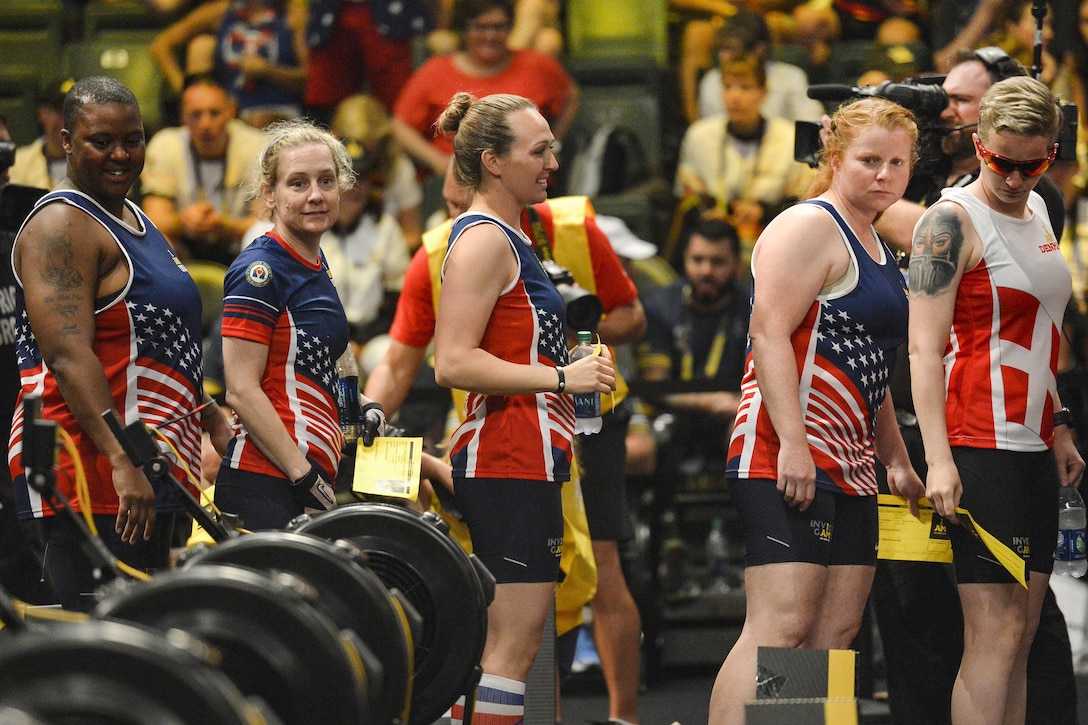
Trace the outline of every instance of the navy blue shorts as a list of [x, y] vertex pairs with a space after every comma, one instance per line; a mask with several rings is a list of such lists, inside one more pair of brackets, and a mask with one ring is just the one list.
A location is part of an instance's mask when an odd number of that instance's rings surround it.
[[473, 552], [487, 567], [498, 583], [527, 583], [554, 582], [558, 580], [564, 538], [561, 493], [561, 484], [537, 480], [458, 478], [454, 480], [455, 496], [472, 541]]
[[235, 469], [224, 464], [219, 469], [216, 480], [214, 502], [221, 511], [239, 516], [243, 527], [251, 531], [285, 529], [292, 519], [304, 513], [303, 506], [296, 501], [290, 489], [290, 482], [286, 479]]
[[[1053, 572], [1053, 555], [1057, 538], [1058, 478], [1056, 460], [1052, 451], [1030, 452], [954, 447], [952, 451], [963, 489], [960, 504], [982, 528], [1019, 554], [1027, 563], [1028, 570], [1048, 574]], [[997, 562], [982, 542], [963, 526], [949, 526], [957, 583], [1015, 583], [1015, 578]]]
[[833, 493], [817, 488], [814, 500], [805, 511], [786, 504], [774, 481], [765, 479], [729, 479], [731, 497], [740, 515], [746, 550], [745, 566], [754, 566], [773, 563], [801, 562], [829, 566], [852, 565], [875, 566], [877, 559], [878, 529], [878, 508], [875, 496], [852, 496]]

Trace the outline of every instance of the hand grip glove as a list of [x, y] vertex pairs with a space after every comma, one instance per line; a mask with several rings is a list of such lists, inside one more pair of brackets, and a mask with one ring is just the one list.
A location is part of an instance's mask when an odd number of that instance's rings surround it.
[[361, 414], [362, 424], [361, 437], [364, 446], [372, 446], [375, 437], [385, 435], [386, 419], [382, 406], [376, 402], [372, 402], [366, 404], [361, 407]]
[[333, 487], [326, 481], [315, 466], [311, 466], [310, 471], [302, 477], [294, 481], [290, 485], [291, 492], [296, 502], [303, 507], [306, 514], [314, 515], [335, 508], [337, 504]]

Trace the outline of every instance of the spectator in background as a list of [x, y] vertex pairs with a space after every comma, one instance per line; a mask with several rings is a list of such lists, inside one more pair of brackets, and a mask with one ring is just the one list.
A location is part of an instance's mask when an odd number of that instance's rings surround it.
[[258, 218], [249, 201], [245, 186], [262, 144], [262, 133], [235, 118], [236, 103], [213, 76], [206, 74], [190, 78], [182, 94], [180, 107], [182, 126], [162, 129], [153, 136], [147, 147], [146, 162], [142, 176], [142, 208], [168, 239], [180, 257], [211, 260], [228, 266], [238, 253], [243, 235]]
[[806, 94], [809, 82], [804, 70], [795, 65], [766, 59], [771, 47], [771, 35], [765, 19], [758, 12], [740, 11], [727, 19], [717, 31], [717, 64], [703, 75], [698, 85], [698, 119], [727, 113], [723, 100], [721, 67], [744, 55], [754, 56], [764, 64], [766, 76], [766, 95], [760, 110], [765, 118], [778, 117], [793, 121], [801, 120], [818, 121], [824, 113], [823, 105], [818, 101], [808, 98]]
[[[1035, 34], [1037, 27], [1037, 21], [1033, 13], [1033, 0], [1009, 0], [997, 16], [993, 31], [982, 45], [993, 45], [1002, 49], [1027, 69], [1033, 69]], [[1053, 86], [1058, 73], [1058, 62], [1049, 47], [1054, 39], [1053, 12], [1049, 11], [1043, 17], [1042, 33], [1041, 80], [1049, 86]]]
[[422, 232], [422, 208], [423, 194], [410, 159], [398, 145], [394, 136], [391, 115], [378, 99], [372, 95], [356, 94], [346, 98], [338, 104], [331, 120], [331, 130], [344, 141], [352, 157], [367, 159], [368, 180], [371, 195], [379, 198], [384, 211], [393, 216], [399, 225], [409, 252], [413, 251], [419, 246]]
[[[680, 417], [673, 438], [675, 450], [664, 470], [675, 471], [682, 460], [698, 460], [723, 472], [726, 445], [740, 398], [740, 383], [744, 368], [749, 315], [749, 285], [742, 281], [740, 242], [735, 229], [723, 220], [713, 218], [700, 221], [691, 233], [683, 251], [683, 278], [643, 296], [647, 319], [647, 334], [637, 349], [639, 375], [642, 382], [686, 382], [692, 387], [691, 392], [676, 392], [657, 398], [644, 397], [643, 402], [653, 404], [655, 413], [672, 412]], [[709, 381], [713, 381], [713, 390], [706, 389]]]
[[558, 57], [562, 54], [564, 43], [563, 34], [560, 26], [561, 0], [516, 0], [514, 23], [510, 38], [510, 45], [514, 50], [531, 49], [541, 53]]
[[[564, 41], [560, 20], [562, 0], [515, 0], [514, 20], [509, 40], [510, 47], [515, 50], [530, 49], [541, 53], [558, 57], [563, 53]], [[460, 39], [457, 33], [449, 29], [455, 3], [451, 0], [440, 0], [437, 28], [427, 35], [427, 48], [431, 54], [456, 52], [460, 45]]]
[[424, 169], [442, 179], [452, 152], [452, 140], [434, 133], [434, 123], [457, 91], [470, 91], [481, 97], [493, 93], [515, 93], [531, 100], [548, 121], [557, 140], [562, 141], [570, 127], [578, 110], [578, 90], [573, 80], [555, 58], [530, 50], [513, 51], [508, 43], [514, 17], [513, 0], [462, 0], [455, 8], [454, 25], [462, 33], [463, 49], [454, 53], [431, 58], [414, 73], [394, 106], [394, 133], [399, 144]]
[[[301, 114], [303, 88], [306, 78], [308, 54], [305, 39], [307, 8], [305, 0], [212, 0], [199, 5], [182, 18], [162, 31], [151, 44], [151, 51], [169, 86], [177, 93], [182, 93], [187, 75], [211, 70], [235, 101], [239, 118], [260, 129], [274, 119], [296, 117]], [[216, 38], [212, 68], [184, 68], [179, 61], [180, 52], [195, 38], [210, 34]]]
[[682, 215], [710, 211], [730, 221], [739, 233], [742, 244], [742, 264], [747, 265], [754, 242], [765, 225], [783, 209], [802, 195], [813, 177], [813, 169], [794, 160], [794, 123], [781, 118], [762, 116], [761, 108], [767, 94], [765, 66], [756, 56], [745, 55], [728, 62], [722, 68], [722, 98], [729, 117], [719, 115], [701, 119], [688, 128], [683, 138], [673, 191], [681, 201], [678, 213]]
[[890, 18], [897, 17], [917, 22], [923, 19], [925, 14], [925, 5], [917, 0], [832, 0], [831, 6], [839, 17], [842, 40], [874, 40], [882, 22]]
[[966, 49], [972, 49], [980, 46], [997, 23], [1003, 7], [1008, 6], [1008, 0], [973, 0], [969, 3], [958, 0], [940, 0], [931, 5], [929, 12], [930, 32], [929, 36], [933, 45], [933, 65], [939, 73], [947, 73], [957, 62], [957, 55]]
[[787, 40], [801, 49], [804, 55], [802, 65], [810, 82], [820, 79], [821, 72], [831, 55], [835, 44], [839, 39], [841, 28], [838, 16], [831, 8], [821, 3], [804, 3], [794, 8], [791, 15], [791, 34]]
[[335, 224], [322, 238], [320, 244], [349, 322], [349, 340], [360, 349], [374, 337], [388, 331], [410, 257], [402, 231], [396, 220], [385, 208], [383, 197], [373, 180], [377, 160], [356, 144], [349, 143], [347, 147], [356, 175], [356, 184], [341, 194], [340, 214]]
[[304, 100], [309, 115], [321, 122], [327, 123], [337, 104], [352, 95], [365, 92], [377, 98], [390, 111], [412, 73], [414, 65], [413, 39], [426, 33], [434, 24], [438, 10], [433, 5], [440, 0], [370, 0], [363, 2], [348, 0], [310, 0], [307, 40], [310, 52]]
[[736, 6], [727, 0], [669, 0], [669, 8], [679, 13], [682, 25], [679, 60], [677, 69], [679, 94], [684, 118], [688, 124], [698, 119], [697, 102], [699, 76], [714, 65], [713, 54], [715, 33], [724, 20], [737, 12]]
[[[1078, 171], [1065, 188], [1066, 201], [1070, 204], [1074, 225], [1071, 229], [1072, 235], [1072, 244], [1067, 246], [1066, 253], [1073, 275], [1073, 296], [1082, 307], [1085, 303], [1088, 284], [1088, 237], [1083, 230], [1088, 230], [1084, 223], [1088, 221], [1088, 123], [1078, 123], [1077, 156], [1079, 163]], [[1088, 0], [1079, 0], [1076, 10], [1077, 24], [1071, 36], [1069, 50], [1063, 61], [1062, 77], [1067, 83], [1069, 90], [1067, 96], [1077, 107], [1082, 115], [1088, 111]]]
[[50, 82], [39, 96], [36, 105], [36, 116], [43, 135], [30, 143], [17, 149], [15, 162], [9, 172], [12, 183], [51, 190], [67, 175], [67, 159], [61, 139], [61, 131], [64, 126], [63, 105], [66, 94], [74, 83], [73, 79], [58, 79]]

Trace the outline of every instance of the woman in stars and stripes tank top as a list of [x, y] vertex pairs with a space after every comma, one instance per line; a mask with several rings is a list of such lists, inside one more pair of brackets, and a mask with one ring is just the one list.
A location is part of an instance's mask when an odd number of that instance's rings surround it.
[[[616, 386], [610, 359], [592, 356], [568, 363], [565, 304], [535, 255], [532, 243], [520, 230], [521, 213], [527, 205], [545, 201], [549, 176], [558, 168], [549, 124], [529, 100], [504, 93], [477, 99], [459, 92], [438, 120], [439, 129], [454, 136], [454, 177], [474, 194], [469, 210], [455, 221], [443, 266], [443, 282], [435, 329], [435, 378], [441, 385], [468, 391], [467, 416], [452, 437], [451, 450], [455, 493], [476, 554], [496, 578], [496, 593], [488, 611], [489, 635], [481, 665], [484, 673], [477, 688], [474, 722], [492, 725], [521, 722], [524, 714], [524, 684], [542, 639], [547, 613], [552, 604], [563, 543], [561, 484], [568, 479], [575, 418], [570, 393], [609, 392]], [[461, 723], [464, 703], [453, 707], [453, 721]]]
[[885, 99], [869, 98], [841, 107], [831, 120], [810, 201], [783, 211], [760, 236], [753, 253], [753, 301], [746, 370], [727, 462], [730, 491], [741, 518], [745, 541], [747, 615], [741, 635], [721, 667], [710, 701], [710, 722], [729, 725], [744, 723], [744, 703], [755, 696], [754, 671], [758, 646], [848, 648], [858, 629], [875, 570], [877, 537], [875, 455], [886, 465], [890, 489], [916, 502], [924, 489], [912, 469], [894, 415], [887, 386], [897, 347], [906, 338], [906, 287], [892, 254], [871, 226], [878, 215], [904, 194], [914, 159], [917, 127], [911, 112]]

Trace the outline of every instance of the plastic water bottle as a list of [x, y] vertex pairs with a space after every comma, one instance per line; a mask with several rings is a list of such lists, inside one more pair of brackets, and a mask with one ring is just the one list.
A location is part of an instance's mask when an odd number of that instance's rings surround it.
[[[601, 430], [602, 424], [600, 396], [598, 392], [573, 395], [576, 419], [575, 432], [579, 434], [594, 434]], [[571, 362], [586, 357], [594, 355], [594, 350], [591, 331], [578, 331], [578, 343], [570, 355]]]
[[345, 351], [337, 360], [335, 364], [335, 371], [338, 377], [339, 383], [337, 398], [339, 421], [343, 436], [345, 445], [356, 441], [359, 433], [358, 425], [360, 416], [359, 393], [359, 377], [358, 368], [350, 342]]
[[730, 588], [726, 575], [728, 567], [728, 557], [726, 541], [723, 531], [723, 524], [721, 518], [714, 518], [705, 543], [705, 551], [707, 567], [707, 585], [706, 592], [721, 593], [727, 592]]
[[1060, 487], [1059, 492], [1059, 527], [1055, 557], [1054, 574], [1081, 577], [1088, 571], [1088, 555], [1085, 538], [1086, 520], [1085, 504], [1077, 489], [1073, 487]]

